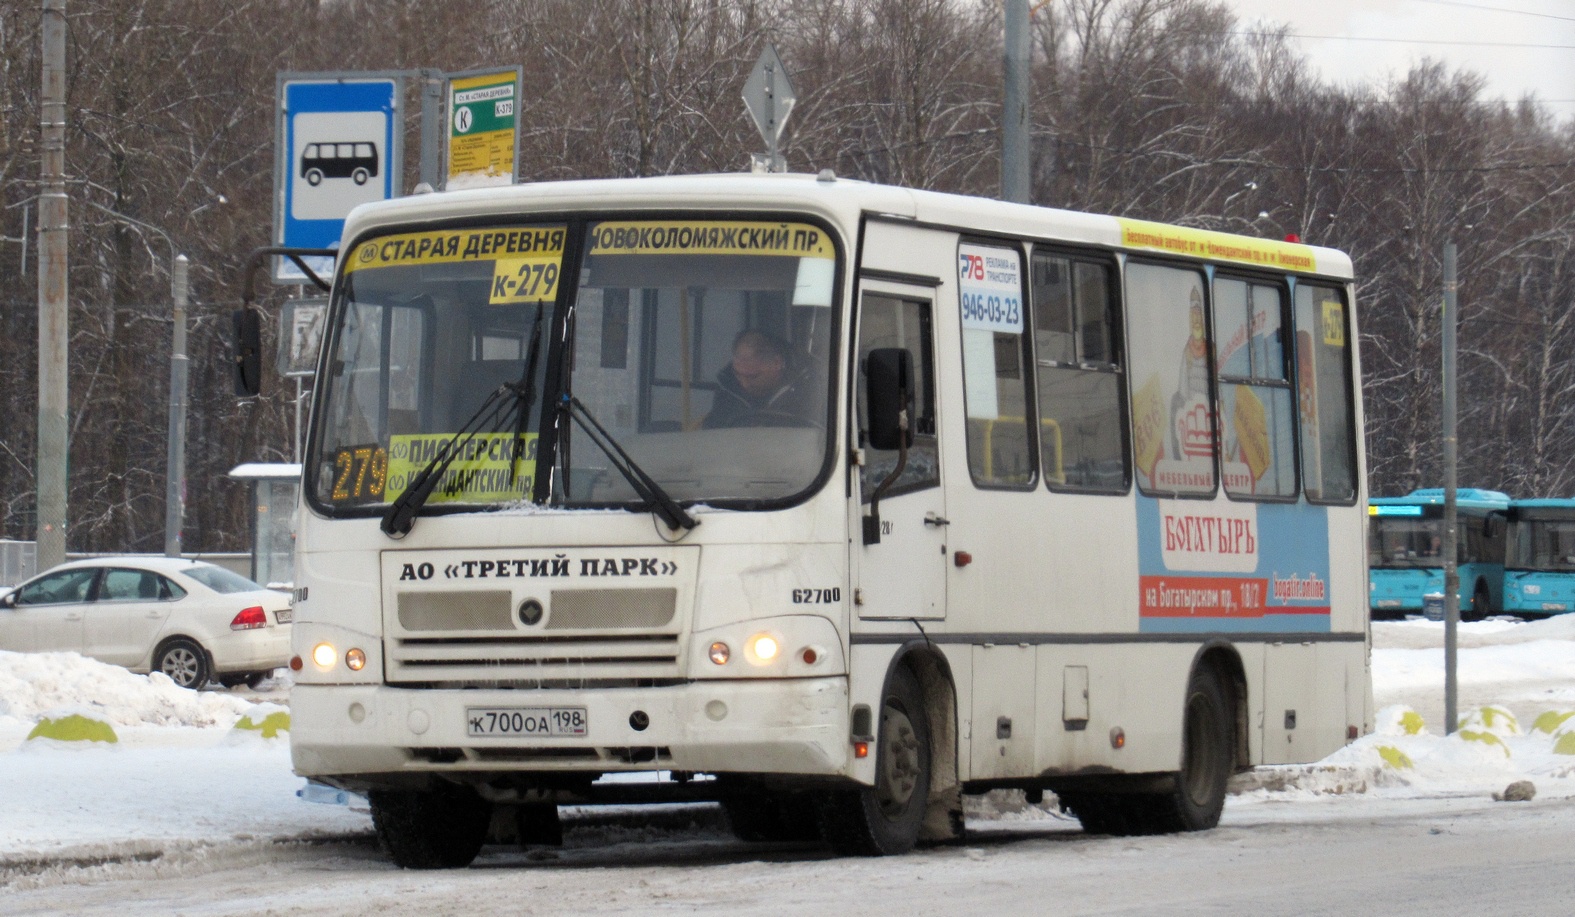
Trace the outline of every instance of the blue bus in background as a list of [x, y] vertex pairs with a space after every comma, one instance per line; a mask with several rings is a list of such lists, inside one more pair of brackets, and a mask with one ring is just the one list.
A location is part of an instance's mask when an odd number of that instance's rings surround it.
[[[1419, 489], [1404, 497], [1369, 499], [1369, 542], [1370, 610], [1372, 618], [1398, 618], [1423, 611], [1423, 596], [1444, 591], [1444, 580], [1441, 551], [1444, 492], [1441, 488]], [[1456, 490], [1459, 592], [1457, 598], [1461, 621], [1479, 621], [1503, 606], [1507, 517], [1511, 502], [1509, 496], [1495, 491], [1461, 488]]]
[[1546, 498], [1514, 500], [1509, 506], [1502, 611], [1525, 618], [1534, 618], [1575, 611], [1575, 499]]

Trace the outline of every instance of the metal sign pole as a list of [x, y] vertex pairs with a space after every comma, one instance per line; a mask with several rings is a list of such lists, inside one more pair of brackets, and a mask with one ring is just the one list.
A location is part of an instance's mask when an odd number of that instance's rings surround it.
[[1442, 548], [1443, 556], [1445, 606], [1445, 726], [1446, 736], [1457, 729], [1457, 633], [1459, 617], [1459, 579], [1457, 567], [1457, 515], [1456, 346], [1457, 307], [1456, 248], [1453, 242], [1445, 244], [1443, 256], [1444, 305], [1442, 318], [1443, 384], [1442, 428], [1443, 434], [1444, 508]]
[[165, 556], [180, 557], [183, 549], [183, 527], [186, 492], [185, 442], [187, 425], [187, 401], [189, 370], [186, 321], [189, 296], [189, 260], [184, 254], [174, 257], [171, 269], [173, 331], [170, 376], [166, 482]]
[[1030, 151], [1028, 119], [1029, 71], [1031, 51], [1029, 24], [1030, 15], [1027, 0], [1006, 0], [1005, 11], [1004, 102], [1002, 120], [1001, 198], [1006, 202], [1030, 203]]

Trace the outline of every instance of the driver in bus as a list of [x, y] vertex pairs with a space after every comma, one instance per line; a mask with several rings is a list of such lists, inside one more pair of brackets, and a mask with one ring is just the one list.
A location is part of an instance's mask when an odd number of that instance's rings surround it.
[[793, 374], [789, 347], [781, 338], [750, 328], [740, 333], [734, 341], [731, 362], [717, 374], [718, 387], [710, 411], [701, 423], [705, 429], [765, 426], [801, 426], [807, 423], [806, 398], [803, 373]]

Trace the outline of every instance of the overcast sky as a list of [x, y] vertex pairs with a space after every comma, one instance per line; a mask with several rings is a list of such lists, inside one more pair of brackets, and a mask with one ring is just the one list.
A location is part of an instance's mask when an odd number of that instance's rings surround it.
[[1575, 0], [1223, 0], [1236, 10], [1245, 28], [1259, 20], [1288, 25], [1295, 41], [1327, 80], [1343, 85], [1365, 82], [1378, 84], [1403, 77], [1412, 65], [1428, 57], [1483, 74], [1489, 82], [1483, 96], [1515, 100], [1531, 92], [1563, 119], [1575, 118]]

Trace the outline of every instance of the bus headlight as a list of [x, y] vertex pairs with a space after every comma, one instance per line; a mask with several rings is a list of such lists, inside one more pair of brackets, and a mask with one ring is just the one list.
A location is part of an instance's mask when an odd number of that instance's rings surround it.
[[335, 665], [337, 658], [337, 651], [331, 643], [321, 642], [312, 648], [311, 657], [317, 667], [325, 671], [331, 670]]
[[761, 665], [768, 664], [775, 660], [780, 650], [780, 643], [774, 635], [767, 633], [760, 633], [751, 637], [746, 645], [746, 655], [752, 663]]
[[840, 635], [832, 621], [822, 615], [776, 616], [736, 622], [705, 630], [692, 636], [691, 651], [695, 661], [690, 673], [701, 678], [825, 677], [845, 674], [846, 670]]

